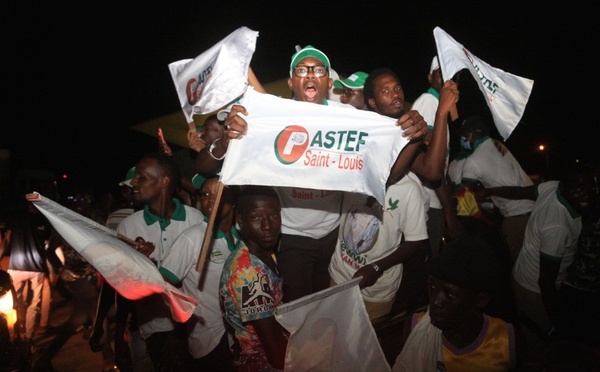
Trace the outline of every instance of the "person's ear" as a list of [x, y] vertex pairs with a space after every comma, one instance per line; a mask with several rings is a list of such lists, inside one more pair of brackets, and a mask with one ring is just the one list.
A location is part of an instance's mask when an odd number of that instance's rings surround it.
[[430, 72], [427, 76], [427, 80], [430, 86], [433, 86], [433, 78], [431, 73]]
[[367, 103], [370, 109], [374, 111], [376, 111], [376, 106], [374, 98], [369, 98], [367, 101]]
[[290, 90], [292, 90], [293, 93], [292, 84], [292, 79], [291, 77], [287, 79], [288, 86]]
[[164, 188], [168, 188], [171, 182], [171, 179], [167, 176], [161, 176], [159, 180], [159, 185]]

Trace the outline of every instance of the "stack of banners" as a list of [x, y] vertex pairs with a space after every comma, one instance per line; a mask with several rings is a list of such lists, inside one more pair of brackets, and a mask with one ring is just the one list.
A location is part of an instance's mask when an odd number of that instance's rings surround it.
[[193, 114], [207, 114], [224, 106], [243, 94], [247, 86], [249, 65], [255, 49], [258, 32], [245, 27], [241, 27], [195, 58], [176, 61], [169, 64], [169, 69], [171, 73], [183, 112], [189, 124], [193, 121]]
[[174, 321], [185, 322], [190, 318], [198, 304], [198, 300], [185, 294], [165, 281], [157, 268], [150, 259], [117, 238], [117, 232], [71, 210], [35, 192], [27, 195], [27, 199], [32, 202], [37, 209], [46, 216], [56, 230], [88, 263], [92, 265], [113, 288], [124, 297], [131, 300], [137, 300], [153, 294], [161, 294], [169, 305]]
[[[241, 101], [249, 115], [243, 118], [248, 122], [248, 133], [242, 139], [230, 141], [219, 180], [226, 185], [256, 185], [277, 186], [324, 190], [335, 190], [361, 193], [373, 196], [384, 206], [385, 185], [392, 167], [399, 153], [409, 141], [402, 136], [402, 129], [396, 125], [396, 120], [373, 112], [335, 106], [322, 105], [277, 97], [273, 95], [260, 93], [249, 87]], [[312, 193], [304, 197], [320, 197]]]
[[382, 350], [365, 308], [358, 284], [362, 278], [356, 278], [349, 281], [279, 306], [276, 310], [276, 319], [290, 334], [285, 360], [284, 371], [363, 371], [367, 372], [390, 371], [390, 367]]
[[450, 79], [458, 72], [463, 69], [468, 69], [477, 83], [484, 96], [500, 135], [506, 140], [518, 124], [523, 114], [533, 87], [533, 80], [520, 77], [491, 66], [474, 55], [440, 28], [436, 26], [434, 33], [439, 63], [444, 80]]

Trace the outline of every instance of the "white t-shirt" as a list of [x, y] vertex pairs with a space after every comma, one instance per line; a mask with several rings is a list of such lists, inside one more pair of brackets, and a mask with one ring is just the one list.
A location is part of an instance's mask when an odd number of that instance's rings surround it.
[[[393, 252], [401, 242], [403, 234], [406, 241], [418, 241], [427, 239], [425, 202], [421, 193], [421, 189], [417, 182], [408, 177], [403, 177], [400, 181], [389, 187], [385, 196], [386, 203], [385, 208], [373, 200], [372, 205], [368, 207], [368, 196], [356, 193], [345, 193], [342, 208], [342, 220], [335, 250], [330, 263], [329, 272], [332, 279], [337, 283], [344, 283], [351, 279], [358, 269], [387, 256]], [[399, 264], [385, 271], [375, 284], [361, 291], [364, 299], [371, 302], [387, 302], [393, 298], [400, 285], [403, 265]]]
[[211, 352], [219, 343], [225, 331], [224, 323], [219, 301], [219, 288], [221, 274], [225, 260], [234, 249], [239, 237], [235, 231], [234, 236], [235, 242], [230, 241], [228, 237], [220, 231], [212, 235], [213, 241], [209, 247], [210, 251], [206, 258], [205, 265], [201, 273], [196, 270], [196, 266], [204, 239], [207, 223], [203, 222], [186, 229], [172, 245], [170, 252], [164, 260], [160, 272], [176, 284], [181, 282], [183, 292], [197, 298], [200, 303], [196, 308], [188, 327], [188, 344], [190, 352], [193, 358], [200, 358]]
[[[462, 172], [462, 180], [474, 181], [478, 181], [486, 188], [505, 186], [518, 186], [522, 187], [534, 185], [532, 181], [508, 149], [504, 156], [498, 151], [491, 138], [487, 137], [482, 141], [477, 143], [473, 153], [467, 157], [463, 165]], [[505, 217], [515, 216], [531, 212], [534, 205], [533, 201], [524, 199], [518, 200], [513, 200], [492, 196], [492, 201], [502, 215]]]
[[[282, 224], [281, 229], [282, 233], [292, 235], [304, 236], [316, 239], [322, 238], [332, 231], [339, 225], [340, 217], [340, 209], [343, 192], [333, 191], [288, 187], [274, 187], [281, 201]], [[327, 100], [327, 105], [334, 107], [343, 107], [351, 109], [356, 109], [354, 106], [334, 101]]]
[[[176, 211], [168, 226], [162, 229], [159, 221], [153, 221], [149, 226], [144, 216], [145, 210], [137, 211], [122, 221], [117, 228], [118, 233], [134, 240], [138, 237], [155, 244], [156, 248], [150, 255], [150, 259], [154, 260], [160, 269], [162, 262], [167, 256], [173, 243], [185, 229], [202, 221], [204, 217], [200, 211], [187, 205], [178, 204]], [[138, 315], [138, 322], [141, 338], [146, 339], [155, 332], [163, 332], [175, 329], [175, 324], [171, 316], [171, 311], [160, 293], [135, 301]], [[179, 208], [184, 208], [183, 220], [176, 219], [175, 214], [180, 215], [183, 211]]]
[[523, 246], [513, 268], [513, 277], [520, 285], [536, 293], [541, 293], [538, 283], [540, 267], [540, 254], [554, 258], [561, 261], [559, 272], [556, 282], [557, 289], [565, 278], [567, 268], [573, 263], [577, 242], [582, 226], [581, 217], [567, 204], [562, 203], [557, 197], [558, 181], [546, 181], [537, 186], [538, 196], [533, 210], [529, 218], [524, 238]]

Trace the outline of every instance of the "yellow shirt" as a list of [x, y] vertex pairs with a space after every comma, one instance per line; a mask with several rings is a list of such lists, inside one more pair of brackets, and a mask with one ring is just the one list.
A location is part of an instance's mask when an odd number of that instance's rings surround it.
[[484, 315], [484, 325], [480, 334], [476, 340], [469, 346], [459, 349], [455, 347], [442, 337], [442, 353], [446, 372], [483, 371], [489, 372], [496, 371], [508, 371], [515, 367], [515, 340], [514, 329], [512, 324], [506, 322], [501, 319]]

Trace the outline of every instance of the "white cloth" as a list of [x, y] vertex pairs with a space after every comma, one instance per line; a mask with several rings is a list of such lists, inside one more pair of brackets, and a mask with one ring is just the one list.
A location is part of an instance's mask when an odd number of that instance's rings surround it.
[[557, 198], [558, 181], [548, 181], [539, 184], [537, 188], [538, 196], [526, 228], [523, 246], [513, 268], [513, 277], [521, 286], [533, 292], [540, 293], [540, 289], [538, 284], [540, 265], [540, 254], [562, 260], [556, 282], [557, 289], [559, 288], [566, 275], [566, 271], [573, 261], [577, 246], [577, 242], [582, 226], [581, 218], [578, 214], [574, 217], [573, 212]]
[[152, 262], [145, 256], [117, 238], [116, 232], [53, 201], [35, 193], [36, 198], [27, 198], [45, 215], [56, 230], [85, 260], [91, 264], [116, 291], [124, 297], [131, 300], [135, 300], [156, 294], [160, 295], [168, 302], [167, 309], [169, 316], [179, 322], [184, 322], [189, 319], [198, 303], [194, 298], [186, 295], [165, 281]]
[[242, 185], [249, 184], [358, 192], [373, 196], [383, 204], [386, 182], [392, 167], [402, 149], [408, 142], [402, 135], [402, 130], [396, 126], [396, 120], [370, 111], [345, 109], [344, 105], [323, 105], [280, 98], [272, 95], [259, 93], [249, 88], [242, 98], [242, 103], [250, 114], [245, 118], [248, 124], [248, 132], [243, 139], [230, 142], [221, 173], [221, 181], [226, 185]]
[[445, 80], [452, 78], [457, 72], [465, 68], [469, 70], [484, 96], [489, 107], [500, 135], [506, 140], [510, 135], [521, 119], [533, 87], [533, 80], [520, 77], [491, 66], [474, 55], [440, 28], [436, 27], [433, 32], [436, 43], [438, 59]]
[[[342, 208], [342, 220], [335, 250], [330, 262], [329, 271], [332, 280], [339, 284], [351, 280], [356, 271], [360, 268], [387, 256], [397, 249], [402, 240], [404, 234], [404, 241], [418, 241], [427, 239], [425, 202], [422, 196], [420, 186], [412, 179], [404, 176], [400, 181], [389, 187], [386, 193], [386, 203], [383, 207], [377, 203], [368, 204], [368, 197], [362, 194], [350, 193], [345, 193]], [[362, 290], [361, 293], [364, 299], [370, 302], [386, 302], [392, 300], [401, 283], [402, 273], [402, 263], [385, 271], [375, 284]]]
[[[499, 151], [494, 144], [493, 139], [489, 137], [483, 141], [477, 143], [473, 153], [466, 158], [462, 168], [462, 179], [479, 181], [486, 188], [505, 186], [533, 186], [532, 181], [508, 149], [504, 155]], [[531, 212], [535, 203], [529, 199], [513, 200], [492, 196], [492, 201], [499, 211], [502, 216], [506, 217], [515, 216]]]
[[258, 33], [246, 27], [240, 27], [206, 51], [193, 59], [186, 59], [170, 63], [169, 68], [181, 105], [184, 114], [188, 123], [194, 122], [192, 116], [196, 114], [205, 114], [215, 111], [233, 101], [244, 93], [247, 86], [248, 70], [255, 46]]
[[284, 370], [293, 372], [302, 371], [330, 371], [383, 372], [391, 371], [367, 313], [358, 288], [360, 277], [351, 281], [337, 285], [277, 307], [275, 315], [277, 321], [290, 332], [286, 353]]

